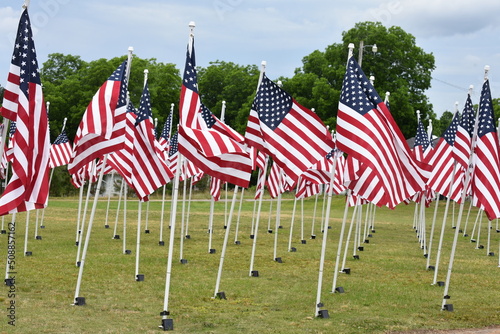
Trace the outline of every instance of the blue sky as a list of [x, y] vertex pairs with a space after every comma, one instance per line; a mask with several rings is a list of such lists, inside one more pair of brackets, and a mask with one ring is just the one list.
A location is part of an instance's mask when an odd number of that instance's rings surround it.
[[[85, 0], [31, 0], [29, 11], [35, 33], [35, 40], [39, 61], [44, 62], [49, 54], [56, 52], [77, 55], [87, 61], [103, 58], [110, 58], [126, 54], [129, 46], [133, 46], [135, 54], [142, 58], [156, 58], [162, 62], [175, 63], [178, 69], [183, 69], [190, 21], [197, 23], [195, 31], [197, 64], [203, 67], [216, 60], [231, 61], [242, 65], [267, 63], [266, 74], [272, 79], [282, 76], [291, 77], [303, 58], [316, 49], [323, 50], [328, 45], [341, 42], [342, 32], [351, 29], [357, 21], [379, 21], [388, 27], [396, 25], [415, 36], [417, 44], [426, 52], [434, 54], [436, 65], [431, 88], [426, 92], [438, 115], [447, 110], [453, 111], [457, 101], [461, 111], [465, 102], [468, 86], [474, 85], [473, 103], [477, 103], [482, 83], [485, 65], [492, 66], [489, 75], [493, 98], [500, 97], [500, 0], [455, 1], [429, 0], [416, 1], [402, 0], [377, 1], [373, 0], [332, 1], [328, 0], [209, 0], [175, 1]], [[0, 83], [5, 86], [14, 39], [23, 1], [1, 0], [0, 8]]]

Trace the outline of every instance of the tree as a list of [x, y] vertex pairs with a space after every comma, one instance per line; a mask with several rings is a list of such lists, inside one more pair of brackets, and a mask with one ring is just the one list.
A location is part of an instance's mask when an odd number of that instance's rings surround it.
[[[315, 108], [319, 116], [330, 126], [335, 125], [339, 97], [346, 66], [348, 45], [353, 42], [356, 47], [363, 41], [365, 46], [377, 45], [378, 49], [376, 53], [363, 49], [363, 58], [362, 67], [367, 76], [373, 75], [375, 79], [374, 85], [383, 99], [386, 92], [390, 92], [391, 110], [395, 119], [405, 136], [409, 137], [414, 136], [417, 124], [415, 111], [420, 110], [423, 119], [429, 118], [435, 120], [436, 116], [425, 94], [425, 90], [430, 88], [431, 72], [435, 68], [433, 55], [426, 53], [416, 45], [415, 37], [396, 26], [386, 28], [381, 23], [369, 22], [356, 23], [354, 28], [342, 34], [343, 43], [335, 43], [326, 47], [325, 51], [314, 51], [303, 59], [303, 67], [297, 69], [293, 77], [289, 79], [283, 79], [283, 87], [302, 104], [309, 108]], [[355, 59], [358, 53], [355, 49]]]
[[259, 75], [259, 71], [256, 65], [238, 65], [231, 62], [214, 61], [206, 68], [198, 67], [198, 79], [200, 96], [201, 100], [214, 114], [219, 115], [222, 108], [222, 101], [226, 101], [225, 123], [229, 125], [242, 134], [245, 130], [247, 121], [251, 106], [257, 87]]

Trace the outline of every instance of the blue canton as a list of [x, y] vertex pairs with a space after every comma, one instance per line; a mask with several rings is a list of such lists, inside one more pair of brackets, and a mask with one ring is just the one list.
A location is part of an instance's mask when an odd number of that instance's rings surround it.
[[276, 129], [291, 109], [293, 101], [291, 96], [283, 90], [276, 84], [267, 78], [264, 74], [256, 96], [253, 103], [252, 109], [258, 112], [260, 121], [273, 130]]
[[482, 137], [487, 134], [491, 132], [496, 132], [495, 121], [494, 123], [493, 115], [492, 102], [490, 89], [489, 80], [486, 80], [483, 86], [481, 94], [481, 98], [479, 108], [478, 134], [479, 137]]

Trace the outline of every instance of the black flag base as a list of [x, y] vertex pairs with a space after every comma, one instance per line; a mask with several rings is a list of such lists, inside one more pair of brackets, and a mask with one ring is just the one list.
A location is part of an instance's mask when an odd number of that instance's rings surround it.
[[423, 258], [428, 258], [428, 254], [427, 253], [423, 255], [425, 257]]
[[470, 242], [475, 243], [477, 241], [475, 239], [471, 239]]
[[40, 225], [40, 228], [43, 229], [46, 227], [44, 225]]
[[225, 297], [225, 292], [217, 292], [216, 294], [216, 298], [227, 300], [226, 295]]
[[366, 244], [367, 244], [371, 241], [369, 239], [365, 239], [364, 242]]
[[131, 254], [131, 250], [125, 250], [124, 254], [126, 255], [130, 255]]
[[373, 230], [372, 228], [371, 233], [375, 233], [376, 232], [374, 228]]
[[282, 261], [281, 257], [276, 257], [275, 260], [275, 262], [280, 263], [282, 263]]
[[434, 266], [431, 265], [426, 268], [429, 270], [434, 271], [435, 270], [435, 266]]
[[25, 256], [32, 256], [32, 252], [30, 251], [26, 251], [25, 254]]
[[306, 244], [307, 243], [306, 240], [301, 240], [301, 244]]
[[494, 252], [490, 252], [489, 251], [488, 256], [493, 256], [496, 254]]
[[79, 242], [77, 240], [75, 243], [75, 246], [78, 246], [79, 244]]
[[353, 257], [355, 260], [359, 260], [360, 259], [359, 255], [353, 255]]
[[464, 235], [463, 233], [463, 237], [468, 237], [469, 236], [466, 232]]
[[444, 286], [445, 284], [445, 282], [441, 281], [437, 281], [437, 286]]
[[241, 242], [237, 240], [234, 242], [236, 245], [240, 245], [241, 243]]
[[186, 236], [185, 234], [185, 239], [191, 239], [191, 237], [188, 233]]
[[[163, 318], [162, 321], [161, 325], [158, 327], [161, 328], [165, 331], [173, 330], [174, 328], [173, 323], [173, 319], [171, 319]], [[164, 311], [160, 313], [161, 316], [165, 316], [169, 315], [169, 311]]]
[[82, 262], [78, 261], [76, 263], [76, 267], [80, 267], [81, 263]]
[[209, 254], [215, 254], [216, 252], [216, 250], [214, 249], [209, 249]]
[[481, 244], [475, 249], [484, 249], [484, 245], [481, 245]]
[[273, 233], [273, 230], [272, 229], [268, 229], [268, 233], [271, 233], [269, 234]]
[[295, 252], [298, 250], [294, 247], [291, 247], [289, 251], [291, 252]]
[[452, 312], [453, 310], [453, 304], [446, 304], [444, 305], [442, 310], [444, 310]]
[[316, 239], [316, 235], [311, 235], [311, 239]]
[[255, 237], [256, 236], [252, 234], [251, 236], [250, 234], [250, 239], [254, 239]]
[[13, 278], [6, 278], [4, 281], [6, 286], [14, 286], [15, 284], [15, 279]]
[[253, 271], [251, 271], [251, 277], [259, 277], [259, 272], [255, 270]]
[[114, 235], [113, 239], [119, 240], [120, 239], [120, 235]]
[[6, 230], [2, 230], [1, 229], [0, 234], [6, 234]]
[[139, 282], [140, 281], [144, 281], [144, 275], [142, 274], [137, 274], [135, 280]]
[[318, 313], [318, 317], [326, 319], [327, 318], [329, 318], [328, 310], [320, 310]]
[[165, 242], [163, 241], [159, 241], [159, 246], [164, 246], [165, 244]]
[[374, 236], [372, 234], [368, 234], [368, 237], [371, 238]]
[[363, 246], [359, 246], [358, 249], [358, 251], [364, 251], [364, 247]]
[[146, 229], [145, 232], [145, 234], [150, 234], [150, 230], [148, 229]]
[[82, 306], [86, 304], [85, 299], [85, 297], [77, 297], [76, 296], [75, 301], [73, 305], [78, 306]]
[[187, 264], [188, 262], [188, 260], [186, 259], [181, 259], [180, 262], [182, 264]]
[[104, 224], [105, 229], [109, 229], [110, 227], [110, 226], [106, 224], [105, 226]]
[[499, 233], [500, 233], [500, 229], [496, 229], [496, 232]]
[[345, 268], [340, 271], [342, 273], [348, 274], [349, 276], [350, 272], [350, 268]]
[[37, 240], [42, 240], [42, 236], [37, 235], [35, 238]]
[[334, 291], [334, 293], [344, 293], [344, 291], [343, 287], [336, 287]]

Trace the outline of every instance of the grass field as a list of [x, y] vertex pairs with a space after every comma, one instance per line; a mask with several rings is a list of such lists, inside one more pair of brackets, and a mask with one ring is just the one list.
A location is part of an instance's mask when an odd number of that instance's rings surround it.
[[[326, 319], [315, 317], [315, 308], [322, 237], [319, 216], [315, 223], [316, 239], [310, 239], [314, 197], [304, 201], [304, 232], [306, 243], [301, 243], [301, 207], [298, 201], [293, 237], [294, 252], [287, 251], [293, 202], [288, 194], [284, 199], [281, 210], [281, 224], [284, 228], [278, 230], [277, 256], [282, 258], [282, 263], [274, 262], [273, 251], [276, 230], [268, 234], [269, 201], [264, 201], [258, 234], [254, 270], [259, 271], [259, 277], [249, 277], [249, 267], [253, 240], [249, 238], [253, 201], [244, 200], [239, 228], [239, 245], [235, 244], [236, 213], [232, 223], [220, 288], [228, 299], [213, 299], [216, 279], [224, 235], [224, 201], [216, 202], [212, 246], [217, 251], [211, 255], [208, 250], [208, 220], [211, 202], [199, 199], [192, 202], [189, 220], [189, 239], [184, 239], [183, 257], [188, 263], [180, 263], [180, 217], [177, 221], [169, 302], [170, 317], [176, 333], [382, 333], [421, 329], [440, 329], [477, 328], [500, 324], [500, 269], [498, 265], [499, 233], [492, 229], [491, 247], [496, 256], [487, 256], [486, 249], [476, 249], [477, 243], [471, 243], [469, 238], [459, 237], [449, 293], [454, 312], [441, 311], [443, 287], [432, 284], [434, 272], [426, 269], [426, 261], [413, 227], [414, 205], [399, 206], [393, 211], [383, 208], [377, 209], [373, 235], [355, 260], [349, 247], [346, 266], [351, 269], [351, 275], [339, 274], [337, 286], [343, 287], [345, 293], [332, 293], [332, 283], [340, 229], [344, 208], [344, 197], [333, 198], [322, 291], [322, 302], [330, 317]], [[4, 286], [0, 296], [1, 306], [0, 333], [159, 333], [163, 308], [169, 239], [168, 218], [170, 202], [166, 204], [165, 227], [163, 233], [164, 246], [159, 246], [161, 201], [153, 199], [150, 205], [148, 220], [149, 235], [145, 233], [146, 204], [142, 205], [142, 213], [139, 273], [144, 275], [144, 281], [135, 281], [137, 222], [137, 200], [128, 200], [126, 248], [132, 251], [130, 255], [123, 254], [123, 219], [121, 213], [117, 225], [121, 240], [113, 239], [117, 200], [112, 200], [108, 223], [109, 229], [104, 228], [107, 199], [99, 201], [85, 264], [80, 296], [85, 298], [86, 306], [72, 306], [79, 268], [75, 265], [77, 250], [75, 245], [78, 202], [73, 198], [52, 198], [45, 212], [44, 229], [37, 229], [42, 240], [35, 240], [35, 211], [30, 216], [28, 249], [33, 256], [24, 256], [26, 213], [17, 214], [16, 231], [15, 286]], [[454, 232], [450, 216], [445, 232], [438, 280], [444, 281]], [[4, 274], [6, 261], [7, 235], [3, 233], [0, 237], [0, 268]], [[431, 257], [434, 261], [444, 208], [441, 202]], [[8, 324], [9, 306], [15, 302], [15, 327]], [[480, 243], [486, 245], [488, 231], [484, 217], [481, 229]], [[426, 210], [428, 236], [434, 208]], [[468, 228], [472, 230], [477, 211], [473, 209]], [[10, 216], [5, 218], [5, 229], [10, 221]], [[322, 205], [321, 198], [318, 204], [318, 216]], [[273, 214], [271, 226], [274, 230], [275, 218]]]

